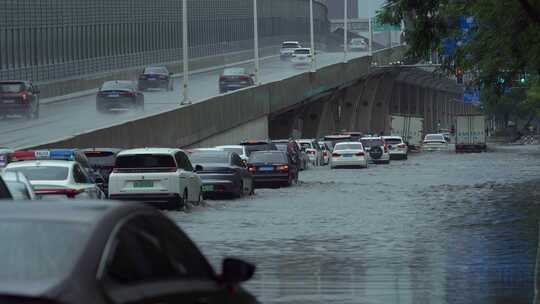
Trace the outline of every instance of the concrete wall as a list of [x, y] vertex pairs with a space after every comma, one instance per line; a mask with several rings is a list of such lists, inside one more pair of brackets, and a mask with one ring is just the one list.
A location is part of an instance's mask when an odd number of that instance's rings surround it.
[[237, 144], [245, 140], [254, 139], [265, 139], [269, 138], [269, 127], [268, 116], [259, 118], [218, 134], [209, 137], [201, 141], [191, 144], [190, 147], [209, 147], [221, 145]]

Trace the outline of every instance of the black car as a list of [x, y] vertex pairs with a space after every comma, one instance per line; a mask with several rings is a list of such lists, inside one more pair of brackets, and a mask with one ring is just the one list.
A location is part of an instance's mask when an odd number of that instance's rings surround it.
[[290, 186], [293, 184], [298, 182], [298, 168], [292, 161], [284, 151], [256, 151], [251, 154], [248, 164], [249, 171], [252, 172], [255, 185], [256, 188], [270, 186], [270, 187], [279, 186]]
[[271, 141], [267, 140], [249, 140], [247, 141], [241, 142], [240, 145], [245, 146], [247, 155], [249, 157], [251, 153], [258, 151], [277, 151], [278, 149], [276, 145]]
[[246, 195], [254, 194], [253, 177], [238, 154], [233, 152], [219, 151], [199, 151], [195, 150], [189, 156], [192, 163], [198, 165], [202, 166], [202, 170], [196, 171], [203, 183], [203, 189], [204, 196], [219, 194], [230, 194], [237, 198]]
[[75, 204], [58, 201], [35, 203], [29, 201], [19, 204], [0, 204], [0, 237], [2, 241], [0, 267], [3, 279], [0, 283], [0, 298], [2, 304], [29, 303], [72, 304], [173, 303], [256, 303], [256, 299], [241, 287], [240, 283], [250, 279], [255, 271], [255, 266], [236, 259], [224, 259], [223, 272], [218, 276], [201, 252], [183, 231], [165, 215], [153, 208], [135, 203], [79, 201]]
[[108, 81], [103, 84], [97, 94], [96, 103], [96, 108], [98, 112], [121, 111], [127, 110], [135, 108], [140, 110], [144, 110], [144, 95], [139, 91], [135, 82], [131, 81]]
[[173, 84], [172, 73], [170, 73], [166, 67], [162, 66], [155, 67], [146, 67], [143, 71], [139, 76], [138, 83], [139, 90], [143, 91], [147, 89], [163, 89], [169, 91], [173, 91]]
[[233, 91], [255, 85], [254, 76], [255, 75], [247, 73], [244, 68], [226, 68], [220, 76], [219, 79], [219, 89], [220, 93], [224, 93], [229, 91]]
[[0, 117], [5, 117], [9, 115], [18, 115], [26, 117], [28, 119], [35, 119], [39, 118], [39, 96], [40, 90], [29, 81], [0, 81]]
[[[301, 148], [299, 144], [295, 141], [291, 139], [281, 139], [277, 140], [272, 140], [272, 143], [276, 145], [277, 149], [281, 151], [286, 152], [291, 159], [294, 164], [299, 166], [300, 171], [307, 167], [307, 164], [302, 164], [303, 161]], [[307, 163], [307, 156], [306, 161]]]
[[83, 150], [83, 152], [86, 156], [88, 160], [89, 166], [103, 178], [103, 182], [100, 187], [104, 193], [108, 196], [108, 187], [109, 177], [113, 170], [117, 154], [121, 151], [121, 149], [113, 148], [91, 148]]

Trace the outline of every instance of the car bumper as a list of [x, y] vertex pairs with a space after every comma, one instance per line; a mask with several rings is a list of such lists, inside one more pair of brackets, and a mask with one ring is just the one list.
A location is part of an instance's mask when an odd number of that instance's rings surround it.
[[389, 153], [391, 159], [394, 158], [402, 158], [408, 155], [408, 151], [404, 149], [397, 149], [395, 150], [390, 150]]
[[160, 208], [165, 208], [176, 207], [180, 199], [180, 195], [176, 193], [166, 193], [162, 194], [156, 193], [150, 194], [109, 194], [109, 199], [113, 200], [122, 201], [131, 201], [140, 202]]
[[238, 191], [239, 186], [233, 180], [221, 179], [206, 179], [202, 178], [202, 182], [203, 192], [206, 194], [229, 193], [234, 193]]
[[134, 107], [136, 104], [136, 100], [133, 98], [129, 97], [109, 98], [105, 97], [101, 97], [97, 99], [97, 106], [102, 109], [104, 110], [121, 109], [128, 109]]
[[259, 174], [255, 173], [254, 175], [253, 173], [253, 180], [256, 185], [267, 184], [288, 182], [289, 180], [289, 174], [287, 173], [281, 173], [263, 174]]
[[449, 149], [447, 145], [427, 145], [429, 146], [424, 145], [423, 147], [422, 145], [422, 150], [425, 151], [447, 151]]
[[160, 79], [156, 80], [140, 80], [138, 81], [138, 85], [141, 90], [145, 89], [158, 88], [167, 88], [169, 84], [170, 81], [167, 79], [163, 80]]
[[231, 84], [227, 85], [220, 85], [220, 91], [222, 92], [233, 91], [249, 87], [251, 85], [247, 84]]
[[18, 103], [8, 104], [0, 102], [0, 114], [6, 115], [15, 114], [22, 114], [27, 112], [29, 108], [29, 104], [24, 104]]
[[365, 158], [345, 159], [339, 158], [341, 159], [332, 159], [331, 164], [332, 167], [347, 166], [360, 166], [364, 167], [367, 166], [367, 159]]

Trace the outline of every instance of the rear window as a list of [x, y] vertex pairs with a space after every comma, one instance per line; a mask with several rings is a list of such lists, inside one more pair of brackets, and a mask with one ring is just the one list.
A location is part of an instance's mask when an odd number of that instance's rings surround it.
[[110, 167], [114, 166], [116, 157], [116, 153], [108, 151], [86, 151], [88, 152], [84, 152], [88, 160], [90, 166], [94, 168], [109, 167]]
[[20, 172], [24, 174], [28, 180], [33, 181], [62, 181], [68, 179], [69, 171], [69, 167], [51, 166], [30, 166], [26, 167], [22, 167], [10, 168], [6, 169], [6, 172]]
[[4, 282], [46, 280], [52, 278], [65, 277], [72, 269], [76, 261], [82, 252], [89, 236], [90, 227], [86, 224], [41, 221], [35, 219], [27, 221], [13, 220], [3, 220], [0, 224], [0, 238], [3, 244], [0, 248], [0, 270], [0, 279]]
[[136, 155], [124, 155], [116, 157], [115, 167], [118, 168], [128, 169], [131, 168], [172, 168], [176, 166], [173, 156], [165, 154], [138, 154]]
[[438, 135], [439, 134], [435, 135], [427, 135], [425, 138], [426, 141], [445, 141], [445, 139], [443, 135]]
[[150, 68], [146, 68], [144, 72], [146, 74], [169, 74], [168, 70], [166, 68], [162, 67], [148, 67]]
[[102, 90], [131, 90], [135, 87], [134, 86], [133, 82], [127, 81], [120, 81], [116, 82], [114, 81], [110, 81], [112, 82], [108, 82], [104, 83], [101, 89]]
[[278, 150], [285, 152], [287, 152], [288, 144], [284, 143], [277, 143], [275, 144]]
[[388, 138], [390, 139], [385, 139], [386, 143], [391, 144], [398, 144], [402, 143], [402, 140], [397, 138]]
[[297, 43], [283, 43], [282, 46], [282, 48], [298, 48], [299, 46], [299, 44]]
[[223, 73], [223, 75], [227, 76], [236, 75], [242, 75], [246, 74], [245, 70], [242, 68], [231, 68], [229, 69], [225, 69]]
[[385, 145], [381, 139], [362, 139], [361, 142], [364, 147], [381, 146]]
[[353, 143], [341, 143], [336, 145], [334, 150], [362, 150], [363, 148], [361, 144]]
[[192, 163], [197, 164], [214, 163], [225, 164], [229, 164], [230, 162], [229, 152], [193, 152], [189, 157]]
[[309, 149], [313, 148], [311, 144], [309, 143], [300, 143], [300, 146], [303, 148]]
[[24, 90], [25, 87], [23, 83], [0, 83], [0, 93], [18, 93]]
[[302, 49], [300, 50], [295, 50], [294, 53], [297, 54], [306, 54], [306, 55], [310, 54], [310, 50], [304, 49], [306, 50]]
[[286, 163], [288, 162], [285, 153], [267, 152], [257, 152], [252, 154], [250, 158], [250, 162], [255, 163]]

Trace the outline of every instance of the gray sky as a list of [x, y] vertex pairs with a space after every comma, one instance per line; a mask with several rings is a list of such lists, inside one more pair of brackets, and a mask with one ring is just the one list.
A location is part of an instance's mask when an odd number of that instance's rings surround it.
[[366, 17], [366, 18], [371, 16], [372, 18], [375, 14], [376, 10], [380, 9], [385, 2], [385, 0], [356, 0], [358, 1], [359, 13], [359, 17], [361, 18]]

